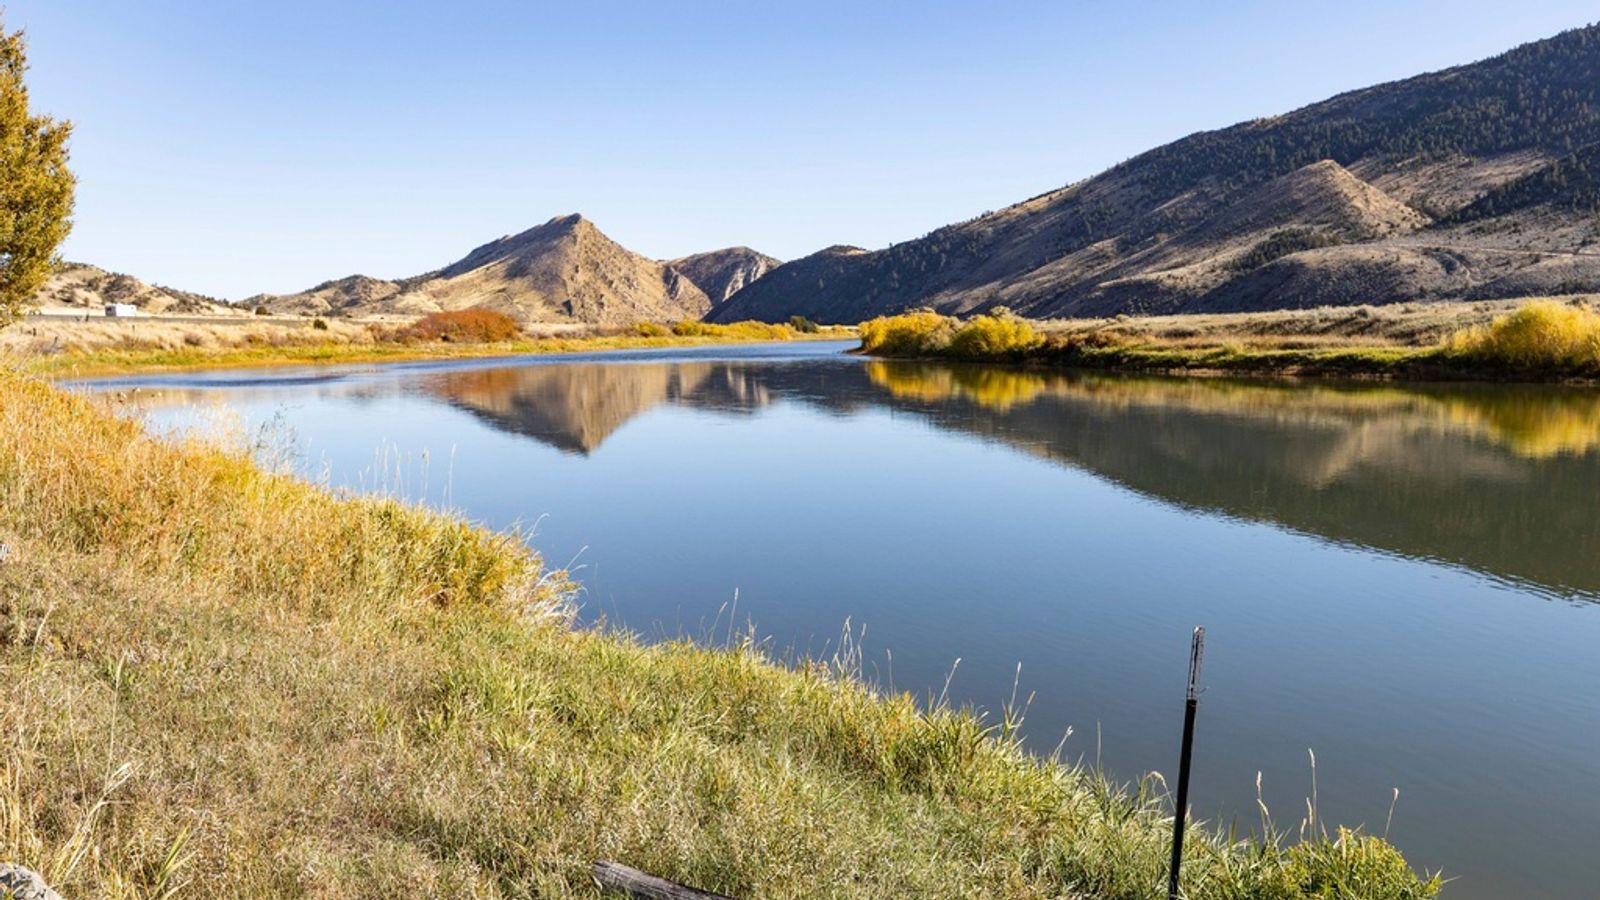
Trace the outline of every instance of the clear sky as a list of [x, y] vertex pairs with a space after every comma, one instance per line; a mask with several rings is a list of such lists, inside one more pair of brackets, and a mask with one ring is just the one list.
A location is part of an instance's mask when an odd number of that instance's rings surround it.
[[789, 259], [837, 242], [879, 247], [1088, 176], [1141, 151], [1191, 132], [1289, 110], [1348, 89], [1474, 60], [1600, 17], [1592, 0], [1292, 3], [908, 2], [567, 2], [356, 0], [221, 2], [214, 0], [6, 0], [5, 25], [28, 29], [35, 108], [74, 120], [73, 163], [80, 180], [75, 228], [63, 255], [154, 281], [235, 299], [260, 291], [289, 292], [353, 272], [396, 278], [440, 267], [487, 240], [577, 211], [628, 247], [659, 258], [741, 243]]

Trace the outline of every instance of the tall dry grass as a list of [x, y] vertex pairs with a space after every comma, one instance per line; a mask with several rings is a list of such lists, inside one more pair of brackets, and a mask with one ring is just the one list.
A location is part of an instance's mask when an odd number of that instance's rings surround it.
[[[0, 568], [0, 856], [38, 868], [70, 897], [363, 896], [596, 897], [588, 865], [604, 857], [735, 896], [1152, 896], [1163, 877], [1170, 808], [1153, 780], [1127, 792], [1091, 772], [1025, 754], [1016, 741], [1014, 712], [992, 726], [965, 712], [872, 691], [855, 678], [859, 656], [789, 668], [772, 663], [750, 639], [719, 649], [683, 642], [645, 647], [626, 635], [567, 626], [564, 577], [544, 571], [520, 542], [387, 500], [340, 497], [256, 467], [239, 451], [156, 441], [91, 400], [0, 371], [0, 538], [14, 549]], [[1392, 847], [1374, 838], [1341, 834], [1294, 843], [1234, 840], [1197, 828], [1185, 852], [1189, 897], [1267, 898], [1432, 896], [1438, 883], [1418, 881]]]

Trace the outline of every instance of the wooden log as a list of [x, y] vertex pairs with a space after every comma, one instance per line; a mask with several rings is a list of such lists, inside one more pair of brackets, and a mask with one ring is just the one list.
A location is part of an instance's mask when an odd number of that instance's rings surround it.
[[624, 892], [638, 900], [734, 900], [723, 895], [701, 891], [659, 878], [621, 864], [604, 860], [593, 863], [593, 878], [603, 888]]

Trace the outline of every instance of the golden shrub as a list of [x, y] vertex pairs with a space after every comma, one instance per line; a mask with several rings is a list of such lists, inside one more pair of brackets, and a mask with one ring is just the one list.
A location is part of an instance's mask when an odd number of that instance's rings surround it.
[[1600, 314], [1588, 308], [1544, 300], [1530, 303], [1509, 314], [1498, 318], [1488, 326], [1456, 333], [1447, 342], [1449, 349], [1507, 365], [1525, 368], [1551, 368], [1587, 371], [1600, 370]]
[[955, 332], [950, 345], [950, 354], [965, 358], [981, 359], [1019, 354], [1037, 346], [1042, 339], [1027, 321], [1008, 315], [980, 315], [969, 320]]
[[909, 356], [935, 354], [948, 349], [955, 332], [956, 320], [926, 309], [893, 316], [877, 317], [858, 326], [864, 352], [890, 356]]

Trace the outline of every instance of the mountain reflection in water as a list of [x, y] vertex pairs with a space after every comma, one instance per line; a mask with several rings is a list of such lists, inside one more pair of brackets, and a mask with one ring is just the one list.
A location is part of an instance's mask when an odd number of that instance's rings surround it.
[[936, 427], [978, 435], [1044, 458], [1087, 470], [1152, 497], [1191, 509], [1262, 522], [1383, 551], [1457, 564], [1563, 595], [1600, 596], [1600, 391], [1561, 387], [1340, 385], [1076, 375], [1006, 368], [872, 361], [862, 365], [815, 364], [755, 365], [738, 362], [538, 365], [440, 372], [420, 380], [421, 390], [502, 429], [574, 453], [591, 454], [628, 421], [664, 403], [725, 412], [751, 411], [785, 398], [841, 413], [875, 405], [923, 417]]

